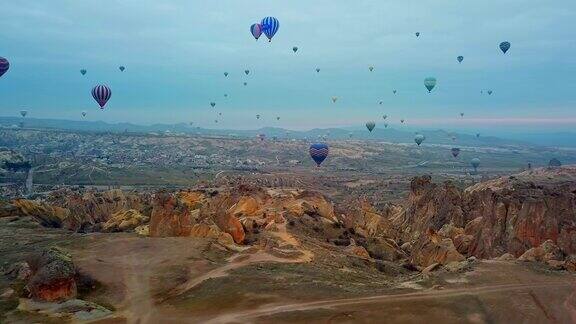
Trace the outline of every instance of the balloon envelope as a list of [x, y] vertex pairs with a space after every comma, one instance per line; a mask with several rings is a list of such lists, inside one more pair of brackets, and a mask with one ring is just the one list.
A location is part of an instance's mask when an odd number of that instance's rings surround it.
[[420, 32], [416, 32], [415, 34], [417, 38], [418, 37], [420, 36]]
[[279, 28], [279, 20], [274, 17], [267, 17], [263, 19], [262, 19], [261, 23], [262, 31], [270, 41], [274, 36], [277, 32]]
[[230, 74], [228, 72], [224, 72], [224, 76], [226, 77]]
[[421, 134], [416, 134], [414, 138], [415, 143], [419, 146], [425, 139], [425, 136]]
[[426, 77], [424, 81], [424, 85], [430, 93], [435, 86], [437, 81], [436, 82], [436, 78], [432, 77]]
[[84, 111], [82, 113], [83, 118], [84, 117], [88, 114]]
[[366, 123], [366, 126], [369, 131], [372, 132], [372, 131], [375, 127], [375, 122], [371, 121], [370, 121]]
[[125, 69], [125, 67], [124, 66], [120, 66], [119, 69], [122, 73]]
[[215, 102], [211, 102], [210, 105], [213, 107], [215, 107], [216, 103]]
[[499, 44], [499, 47], [504, 54], [508, 51], [511, 45], [508, 41], [504, 41]]
[[470, 163], [471, 163], [472, 167], [475, 169], [477, 169], [480, 164], [480, 159], [478, 158], [473, 158]]
[[459, 155], [460, 151], [460, 148], [452, 148], [451, 151], [452, 156], [455, 158]]
[[25, 117], [26, 116], [28, 112], [25, 110], [21, 110], [20, 113], [22, 117]]
[[311, 157], [316, 163], [318, 167], [319, 167], [324, 160], [325, 160], [329, 153], [329, 149], [327, 144], [323, 143], [316, 143], [311, 145], [309, 149], [309, 153]]
[[248, 70], [246, 70], [244, 71], [247, 76], [250, 72], [249, 70]]
[[320, 72], [320, 68], [316, 68], [316, 72]]
[[262, 27], [260, 24], [256, 23], [256, 24], [251, 25], [250, 29], [251, 31], [251, 33], [256, 40], [258, 40], [262, 33]]
[[80, 72], [83, 76], [84, 75], [87, 73], [87, 70], [83, 69], [81, 69]]
[[10, 63], [9, 65], [9, 61], [6, 58], [0, 57], [0, 77], [6, 73], [9, 69]]
[[292, 49], [295, 54], [298, 50], [298, 47], [294, 46]]
[[457, 59], [460, 64], [463, 60], [465, 58], [462, 56], [458, 56]]
[[111, 96], [111, 90], [108, 86], [104, 85], [96, 85], [92, 90], [92, 95], [93, 97], [99, 105], [102, 110], [110, 98]]

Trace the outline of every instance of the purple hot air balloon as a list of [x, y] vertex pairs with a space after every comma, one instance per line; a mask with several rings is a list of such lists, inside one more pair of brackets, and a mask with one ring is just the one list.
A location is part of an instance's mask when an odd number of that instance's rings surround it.
[[111, 91], [109, 87], [105, 85], [96, 85], [92, 90], [92, 94], [93, 98], [97, 101], [102, 110], [104, 107], [111, 96]]
[[7, 59], [2, 57], [0, 57], [0, 77], [8, 71], [10, 65]]
[[460, 152], [460, 148], [452, 148], [451, 151], [451, 153], [454, 158], [458, 157], [458, 156]]
[[261, 24], [257, 23], [251, 25], [250, 29], [253, 36], [256, 40], [258, 40], [262, 33], [262, 28]]
[[311, 145], [309, 149], [309, 153], [311, 157], [316, 163], [319, 168], [321, 164], [324, 160], [325, 160], [328, 155], [329, 151], [327, 144], [323, 143], [316, 143]]

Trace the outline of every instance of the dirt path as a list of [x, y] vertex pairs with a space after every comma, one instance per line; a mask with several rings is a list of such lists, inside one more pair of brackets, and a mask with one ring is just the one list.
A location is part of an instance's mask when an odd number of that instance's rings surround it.
[[[471, 288], [461, 288], [399, 294], [390, 294], [366, 297], [343, 299], [334, 299], [310, 302], [278, 305], [270, 305], [256, 309], [242, 312], [238, 312], [221, 315], [207, 321], [204, 323], [252, 323], [256, 319], [262, 317], [284, 313], [328, 308], [333, 309], [344, 306], [376, 304], [382, 304], [388, 302], [409, 301], [416, 302], [431, 299], [463, 296], [466, 295], [472, 295], [489, 294], [513, 291], [530, 291], [541, 288], [566, 287], [567, 281], [552, 281], [524, 284], [511, 284], [489, 285]], [[575, 309], [570, 304], [572, 311]]]

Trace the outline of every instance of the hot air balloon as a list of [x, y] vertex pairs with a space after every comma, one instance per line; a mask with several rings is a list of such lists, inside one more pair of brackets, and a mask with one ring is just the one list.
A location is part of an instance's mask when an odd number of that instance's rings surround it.
[[318, 74], [320, 72], [320, 68], [317, 68], [315, 69]]
[[388, 123], [384, 123], [384, 127], [387, 128], [388, 127]]
[[490, 96], [493, 92], [492, 90], [488, 90], [487, 92]]
[[119, 70], [122, 72], [124, 72], [125, 68], [124, 66], [119, 66]]
[[210, 102], [211, 107], [213, 107], [214, 108], [216, 104], [215, 102]]
[[215, 123], [218, 123], [218, 120], [214, 120]]
[[257, 119], [260, 119], [260, 115], [258, 113], [256, 116]]
[[262, 31], [267, 37], [270, 41], [277, 32], [279, 28], [279, 21], [274, 17], [267, 17], [263, 19], [262, 19], [261, 23]]
[[463, 117], [464, 115], [463, 111], [462, 113], [461, 111], [460, 116]]
[[104, 109], [104, 107], [111, 96], [111, 90], [108, 86], [104, 85], [98, 85], [92, 88], [92, 95], [99, 105], [101, 109]]
[[218, 116], [222, 116], [222, 113], [220, 111], [218, 114], [220, 115]]
[[405, 120], [403, 119], [399, 120], [402, 122], [400, 123], [404, 123]]
[[280, 117], [276, 117], [276, 118], [279, 122], [280, 118]]
[[382, 105], [383, 103], [383, 101], [379, 101], [379, 105]]
[[420, 36], [420, 32], [415, 32], [415, 36], [418, 37]]
[[480, 133], [476, 133], [476, 137], [479, 138], [480, 137]]
[[27, 110], [21, 110], [20, 113], [22, 117], [27, 117], [25, 116], [29, 113], [28, 112]]
[[309, 153], [311, 157], [316, 163], [319, 168], [321, 164], [321, 163], [325, 160], [329, 153], [329, 149], [327, 144], [323, 143], [316, 143], [311, 145], [309, 149]]
[[476, 171], [478, 167], [480, 164], [480, 159], [476, 157], [477, 158], [473, 158], [470, 162], [470, 163], [474, 169]]
[[372, 131], [375, 127], [375, 122], [373, 121], [369, 121], [366, 123], [366, 127], [371, 133]]
[[425, 136], [421, 134], [416, 134], [414, 138], [415, 143], [419, 146], [425, 139]]
[[451, 153], [454, 158], [458, 157], [458, 156], [460, 152], [460, 148], [452, 148], [451, 151]]
[[393, 92], [395, 95], [397, 92], [397, 90], [394, 89]]
[[437, 81], [436, 80], [434, 77], [428, 77], [424, 79], [424, 84], [427, 89], [429, 92], [430, 93], [435, 86]]
[[228, 94], [223, 94], [225, 95], [223, 96], [227, 98], [228, 96]]
[[80, 72], [83, 76], [84, 75], [87, 73], [87, 70], [85, 69], [81, 69]]
[[82, 111], [82, 113], [81, 113], [84, 118], [87, 114], [87, 112], [86, 111]]
[[244, 72], [247, 76], [250, 72], [247, 68]]
[[371, 73], [374, 69], [374, 67], [373, 66], [369, 66], [369, 70]]
[[298, 47], [296, 46], [295, 45], [292, 49], [295, 54], [298, 50]]
[[243, 82], [243, 85], [246, 86], [247, 86], [247, 82]]
[[504, 54], [506, 54], [506, 53], [509, 49], [511, 45], [508, 41], [504, 41], [499, 44], [499, 47]]
[[224, 72], [224, 76], [226, 77], [230, 74], [228, 72]]
[[458, 56], [457, 59], [457, 60], [460, 64], [463, 60], [465, 58], [462, 56]]
[[331, 99], [333, 102], [334, 103], [339, 99], [336, 97], [332, 97]]
[[387, 115], [383, 115], [383, 119], [386, 119], [388, 116]]
[[349, 133], [348, 135], [350, 139], [351, 138], [353, 137], [353, 133]]
[[10, 63], [9, 65], [9, 61], [6, 58], [0, 57], [0, 77], [6, 73], [9, 69]]
[[257, 135], [257, 139], [258, 138], [260, 139], [260, 141], [264, 141], [266, 136], [264, 136], [266, 135], [261, 133]]
[[251, 33], [256, 40], [258, 40], [262, 33], [262, 27], [260, 24], [256, 23], [252, 25], [251, 25], [250, 29]]

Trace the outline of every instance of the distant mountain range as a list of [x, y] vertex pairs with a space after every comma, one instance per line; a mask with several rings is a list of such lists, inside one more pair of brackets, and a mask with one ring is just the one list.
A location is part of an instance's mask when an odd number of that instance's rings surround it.
[[[36, 129], [52, 129], [72, 131], [95, 132], [123, 132], [147, 134], [151, 133], [160, 134], [195, 134], [221, 136], [254, 137], [261, 133], [268, 137], [308, 139], [347, 139], [377, 140], [395, 143], [412, 143], [416, 132], [396, 129], [391, 127], [385, 128], [379, 125], [371, 132], [364, 129], [347, 129], [341, 128], [313, 129], [306, 131], [298, 131], [268, 127], [254, 130], [208, 129], [191, 126], [185, 123], [167, 124], [140, 125], [128, 123], [108, 123], [100, 121], [80, 121], [70, 120], [22, 118], [12, 117], [0, 117], [0, 127], [20, 127]], [[576, 147], [575, 134], [569, 133], [531, 134], [514, 134], [505, 138], [481, 135], [478, 138], [474, 135], [436, 130], [429, 130], [419, 132], [426, 136], [425, 144], [433, 144], [477, 146], [553, 146]]]

